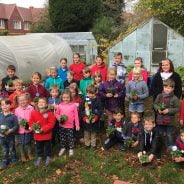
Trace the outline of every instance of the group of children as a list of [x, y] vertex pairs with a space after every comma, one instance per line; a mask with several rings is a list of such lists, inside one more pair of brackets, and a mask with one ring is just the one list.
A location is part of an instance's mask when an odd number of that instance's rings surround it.
[[[95, 64], [87, 67], [81, 60], [79, 54], [75, 53], [73, 57], [73, 64], [67, 67], [67, 58], [61, 58], [59, 67], [50, 67], [49, 74], [42, 84], [42, 75], [38, 72], [33, 72], [31, 79], [32, 84], [24, 88], [22, 80], [18, 79], [15, 74], [16, 70], [13, 65], [9, 65], [7, 69], [7, 76], [0, 81], [0, 92], [1, 104], [0, 123], [0, 142], [2, 149], [2, 162], [1, 169], [5, 169], [10, 162], [15, 163], [19, 160], [16, 153], [16, 146], [19, 148], [21, 161], [33, 160], [32, 147], [33, 141], [35, 142], [36, 154], [36, 158], [35, 165], [39, 167], [44, 157], [46, 166], [50, 164], [51, 160], [52, 147], [55, 143], [55, 140], [58, 136], [60, 148], [58, 155], [61, 156], [69, 149], [69, 156], [73, 156], [74, 152], [76, 137], [83, 141], [86, 148], [96, 148], [97, 144], [96, 138], [99, 127], [99, 123], [103, 123], [113, 131], [109, 131], [107, 138], [104, 142], [103, 149], [108, 149], [119, 142], [121, 151], [126, 149], [127, 140], [132, 140], [131, 147], [139, 147], [139, 151], [138, 156], [140, 157], [145, 150], [149, 154], [148, 161], [151, 162], [155, 156], [160, 160], [163, 143], [166, 135], [168, 149], [175, 144], [173, 137], [174, 129], [174, 116], [179, 110], [179, 99], [173, 95], [175, 83], [169, 79], [163, 82], [164, 87], [163, 93], [158, 95], [154, 103], [156, 121], [151, 117], [143, 118], [144, 114], [144, 99], [149, 96], [149, 91], [147, 85], [148, 74], [146, 70], [142, 68], [142, 60], [140, 57], [135, 59], [134, 67], [128, 77], [128, 81], [126, 81], [126, 68], [122, 61], [122, 53], [116, 53], [114, 63], [111, 68], [107, 69], [101, 56], [97, 56]], [[184, 131], [181, 131], [181, 135], [176, 142], [179, 149], [184, 150]], [[125, 115], [125, 97], [129, 102], [130, 121]], [[184, 120], [184, 103], [183, 101], [180, 117], [180, 123], [183, 124]], [[101, 122], [105, 112], [108, 118], [107, 122]], [[182, 157], [176, 161], [184, 161]]]

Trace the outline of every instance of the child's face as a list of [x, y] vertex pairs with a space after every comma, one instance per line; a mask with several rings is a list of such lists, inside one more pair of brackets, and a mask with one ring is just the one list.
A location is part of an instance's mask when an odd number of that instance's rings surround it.
[[92, 99], [95, 98], [96, 98], [96, 94], [87, 92], [87, 96]]
[[2, 101], [1, 104], [2, 112], [9, 112], [10, 111], [10, 107], [11, 105], [10, 104], [6, 104], [5, 101]]
[[96, 83], [100, 83], [102, 79], [101, 78], [100, 76], [95, 76], [95, 78], [94, 78]]
[[120, 56], [115, 56], [114, 59], [116, 64], [120, 64], [122, 61], [122, 57]]
[[53, 89], [53, 91], [52, 89], [50, 93], [53, 98], [57, 98], [59, 94], [58, 90]]
[[170, 86], [164, 86], [164, 93], [169, 94], [173, 92], [174, 90], [174, 88]]
[[141, 68], [142, 66], [142, 64], [140, 60], [135, 60], [134, 63], [134, 67], [137, 68]]
[[7, 69], [7, 75], [11, 78], [13, 78], [15, 74], [15, 71], [10, 69]]
[[57, 77], [57, 73], [56, 70], [50, 70], [50, 75], [51, 77], [56, 78]]
[[62, 101], [65, 103], [69, 103], [71, 99], [70, 100], [70, 95], [68, 94], [63, 94], [62, 97]]
[[183, 143], [184, 141], [184, 133], [182, 133], [181, 132], [180, 137]]
[[140, 77], [140, 73], [138, 73], [134, 72], [133, 74], [133, 78], [136, 80], [138, 80]]
[[22, 89], [22, 84], [18, 83], [15, 83], [14, 86], [16, 91], [21, 91]]
[[32, 78], [32, 82], [34, 85], [38, 85], [40, 83], [40, 79], [38, 75], [33, 75]]
[[76, 83], [72, 83], [71, 82], [70, 87], [76, 89], [78, 87]]
[[85, 78], [91, 77], [90, 76], [90, 72], [83, 72], [84, 79]]
[[120, 122], [123, 117], [125, 117], [120, 113], [116, 113], [118, 114], [113, 114], [113, 118], [117, 121], [115, 122]]
[[73, 79], [73, 75], [72, 75], [69, 73], [67, 73], [67, 77], [68, 81], [72, 81]]
[[108, 80], [111, 81], [115, 80], [116, 78], [116, 73], [113, 71], [109, 71], [108, 74]]
[[169, 72], [170, 70], [170, 62], [167, 60], [163, 60], [162, 63], [162, 68], [163, 72]]
[[20, 96], [18, 99], [18, 102], [21, 107], [26, 107], [29, 103], [28, 99], [24, 96]]
[[38, 104], [38, 108], [41, 109], [45, 109], [47, 106], [47, 102], [43, 99], [39, 99]]
[[72, 95], [72, 97], [75, 97], [76, 95], [76, 91], [75, 90], [70, 88], [70, 91]]
[[138, 123], [140, 120], [140, 119], [137, 115], [133, 114], [131, 116], [131, 122], [134, 124]]
[[96, 61], [97, 66], [98, 66], [102, 65], [103, 61], [99, 56], [98, 58], [97, 56]]
[[144, 124], [144, 129], [149, 132], [153, 131], [152, 130], [155, 126], [155, 124], [151, 121], [145, 121]]
[[60, 63], [61, 68], [66, 68], [67, 64], [68, 63], [64, 60], [61, 60]]
[[80, 60], [79, 56], [75, 54], [73, 57], [74, 64], [75, 63], [79, 63], [80, 61]]

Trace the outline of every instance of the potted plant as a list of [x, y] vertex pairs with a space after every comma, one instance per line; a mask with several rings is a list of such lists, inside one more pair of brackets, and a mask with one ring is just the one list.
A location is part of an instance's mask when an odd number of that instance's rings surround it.
[[144, 150], [140, 156], [139, 155], [139, 160], [142, 165], [146, 165], [148, 162], [148, 156]]
[[68, 119], [68, 116], [64, 115], [61, 115], [60, 118], [59, 123], [61, 124], [65, 123]]
[[112, 93], [110, 94], [115, 95], [115, 91], [114, 88], [110, 87], [109, 89], [108, 87], [108, 93]]
[[176, 147], [178, 146], [173, 146], [172, 149], [171, 154], [173, 159], [176, 158], [181, 157], [183, 153], [181, 153], [183, 152]]
[[7, 86], [12, 87], [13, 85], [13, 80], [11, 79], [7, 81]]
[[38, 103], [39, 97], [35, 97], [33, 100], [34, 103]]
[[10, 128], [6, 125], [0, 125], [0, 132], [1, 134], [5, 134], [5, 132]]
[[106, 134], [109, 135], [113, 134], [115, 132], [116, 128], [110, 127], [109, 126], [106, 130]]
[[166, 104], [162, 103], [158, 103], [154, 105], [156, 109], [162, 111], [166, 109], [166, 107], [167, 109]]
[[37, 122], [35, 122], [32, 127], [33, 131], [36, 133], [41, 133], [41, 127], [39, 123]]
[[124, 142], [125, 147], [127, 148], [131, 148], [133, 143], [136, 142], [131, 138], [127, 138]]
[[28, 121], [25, 119], [21, 119], [19, 122], [20, 127], [21, 127], [27, 130], [29, 129]]

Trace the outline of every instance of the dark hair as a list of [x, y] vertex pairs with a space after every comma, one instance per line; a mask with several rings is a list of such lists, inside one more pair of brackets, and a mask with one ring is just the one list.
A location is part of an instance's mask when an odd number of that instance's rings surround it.
[[74, 53], [73, 56], [76, 55], [80, 58], [80, 54], [78, 53]]
[[70, 85], [69, 90], [72, 94], [71, 90], [75, 91], [77, 97], [78, 95], [79, 97], [79, 91], [78, 87], [76, 88], [75, 88], [71, 86]]
[[0, 105], [1, 105], [3, 101], [4, 101], [7, 106], [8, 104], [11, 105], [11, 103], [10, 99], [6, 98], [5, 98], [0, 101]]
[[62, 93], [61, 96], [61, 100], [62, 102], [62, 98], [64, 94], [68, 94], [70, 97], [70, 102], [73, 100], [71, 92], [70, 93], [69, 89], [65, 89]]
[[69, 74], [73, 76], [74, 76], [74, 72], [72, 71], [68, 71], [67, 74]]
[[67, 58], [62, 58], [61, 57], [60, 62], [63, 60], [67, 63]]
[[172, 79], [168, 79], [163, 81], [163, 86], [168, 86], [174, 88], [175, 87], [175, 83]]
[[114, 57], [121, 56], [122, 59], [123, 56], [121, 52], [118, 52], [114, 54]]
[[159, 64], [158, 72], [163, 72], [162, 67], [162, 62], [164, 61], [168, 61], [170, 65], [170, 71], [168, 72], [174, 72], [174, 67], [173, 63], [170, 59], [166, 58], [167, 59], [163, 59]]
[[155, 124], [155, 120], [154, 116], [146, 116], [148, 117], [144, 117], [144, 124], [146, 121], [153, 122], [151, 123]]
[[85, 67], [82, 71], [85, 73], [90, 73], [91, 71], [89, 67]]
[[183, 132], [184, 134], [184, 128], [181, 128], [180, 131], [180, 136]]
[[7, 67], [7, 71], [8, 70], [16, 71], [16, 69], [14, 65], [10, 65]]
[[89, 87], [86, 88], [86, 93], [95, 94], [97, 93], [97, 89], [95, 85], [91, 84], [87, 86]]
[[113, 114], [118, 114], [121, 113], [119, 114], [124, 115], [123, 111], [119, 108], [116, 108], [113, 112]]
[[134, 61], [138, 60], [139, 61], [142, 63], [143, 63], [143, 61], [142, 57], [136, 57]]
[[98, 55], [97, 54], [96, 59], [99, 58], [103, 61], [104, 60], [103, 56]]
[[32, 78], [35, 74], [36, 75], [40, 78], [40, 81], [42, 79], [42, 75], [38, 72], [33, 72], [32, 74]]

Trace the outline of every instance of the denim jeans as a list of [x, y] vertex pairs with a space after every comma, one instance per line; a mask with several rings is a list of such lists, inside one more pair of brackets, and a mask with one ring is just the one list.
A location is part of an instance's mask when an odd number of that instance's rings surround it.
[[15, 137], [13, 136], [9, 137], [0, 137], [0, 142], [2, 149], [2, 160], [4, 163], [8, 163], [9, 156], [10, 154], [11, 158], [12, 162], [16, 162], [18, 160], [17, 158], [15, 146]]

